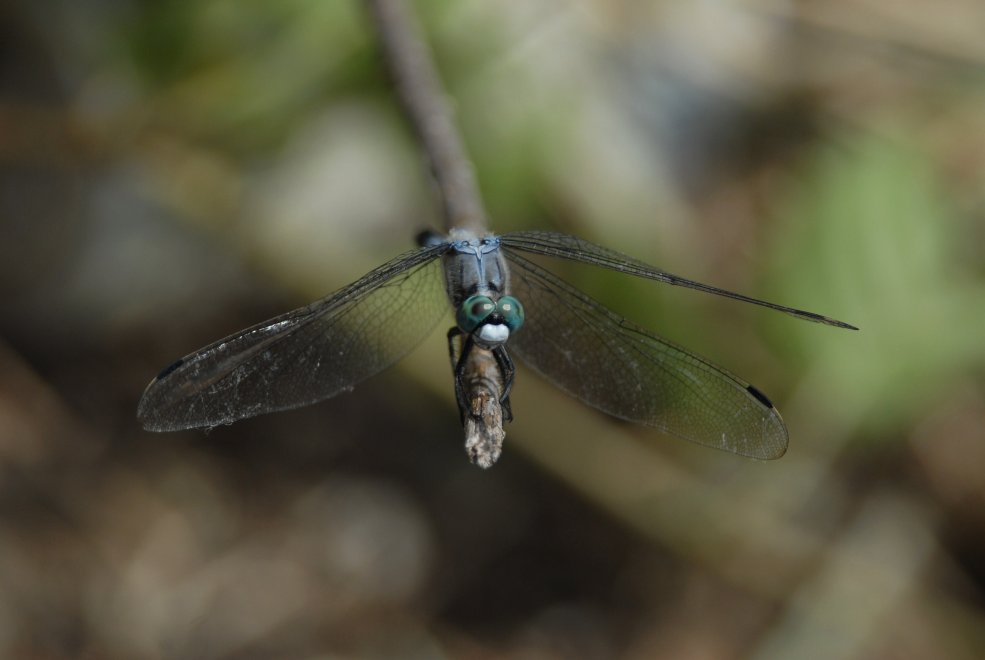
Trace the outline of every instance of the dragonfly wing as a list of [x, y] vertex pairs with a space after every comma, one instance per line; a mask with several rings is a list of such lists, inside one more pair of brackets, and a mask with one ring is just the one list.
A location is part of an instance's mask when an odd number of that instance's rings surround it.
[[779, 413], [759, 390], [724, 370], [691, 353], [630, 323], [594, 300], [528, 260], [508, 250], [512, 292], [525, 306], [524, 326], [510, 337], [508, 345], [525, 363], [567, 393], [604, 412], [629, 421], [644, 424], [700, 444], [759, 459], [779, 458], [786, 450], [789, 435]]
[[138, 418], [147, 430], [162, 431], [215, 426], [264, 413], [303, 406], [334, 396], [395, 363], [425, 338], [449, 306], [441, 281], [438, 257], [445, 248], [439, 245], [409, 252], [381, 266], [350, 285], [317, 302], [245, 329], [189, 355], [164, 370], [145, 390], [138, 407]]
[[822, 315], [761, 300], [685, 278], [662, 270], [623, 254], [577, 237], [556, 232], [532, 230], [508, 233], [500, 237], [501, 244], [512, 249], [585, 263], [673, 285], [680, 286], [753, 304], [786, 313], [801, 319], [847, 329], [858, 330], [855, 326]]

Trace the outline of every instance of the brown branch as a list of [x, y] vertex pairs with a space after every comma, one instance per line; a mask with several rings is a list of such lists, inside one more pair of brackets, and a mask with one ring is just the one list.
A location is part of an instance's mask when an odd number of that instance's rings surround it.
[[386, 63], [405, 112], [423, 146], [442, 199], [446, 232], [456, 228], [468, 229], [481, 234], [487, 231], [486, 219], [472, 166], [465, 152], [453, 121], [452, 112], [430, 54], [421, 36], [421, 29], [408, 9], [407, 0], [367, 0]]

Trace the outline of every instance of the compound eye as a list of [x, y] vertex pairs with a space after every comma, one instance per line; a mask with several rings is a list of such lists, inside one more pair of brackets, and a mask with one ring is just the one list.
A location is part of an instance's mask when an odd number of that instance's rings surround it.
[[500, 298], [496, 305], [497, 310], [504, 320], [504, 322], [511, 332], [514, 332], [522, 326], [524, 321], [524, 310], [522, 305], [519, 300], [511, 296], [505, 296]]
[[496, 309], [496, 305], [489, 297], [481, 295], [473, 295], [466, 299], [459, 308], [456, 314], [456, 321], [459, 328], [466, 333], [471, 333]]

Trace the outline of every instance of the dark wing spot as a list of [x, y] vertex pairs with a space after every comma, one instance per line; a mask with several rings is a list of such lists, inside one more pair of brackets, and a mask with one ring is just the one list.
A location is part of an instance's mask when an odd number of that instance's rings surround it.
[[174, 363], [165, 368], [160, 372], [156, 378], [159, 382], [161, 380], [174, 371], [184, 363], [184, 358], [178, 360]]
[[750, 394], [768, 408], [772, 409], [774, 407], [772, 403], [765, 394], [753, 386], [748, 384], [747, 390]]

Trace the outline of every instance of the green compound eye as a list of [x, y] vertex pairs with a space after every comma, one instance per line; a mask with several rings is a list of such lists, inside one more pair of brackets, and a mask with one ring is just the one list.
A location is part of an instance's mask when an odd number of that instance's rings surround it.
[[505, 296], [500, 298], [496, 305], [497, 310], [503, 318], [505, 325], [509, 328], [510, 332], [514, 332], [520, 328], [524, 321], [524, 310], [522, 304], [515, 298], [511, 296]]
[[459, 328], [466, 333], [471, 333], [496, 309], [496, 305], [489, 297], [481, 295], [473, 295], [466, 299], [459, 308], [456, 315], [456, 321]]

